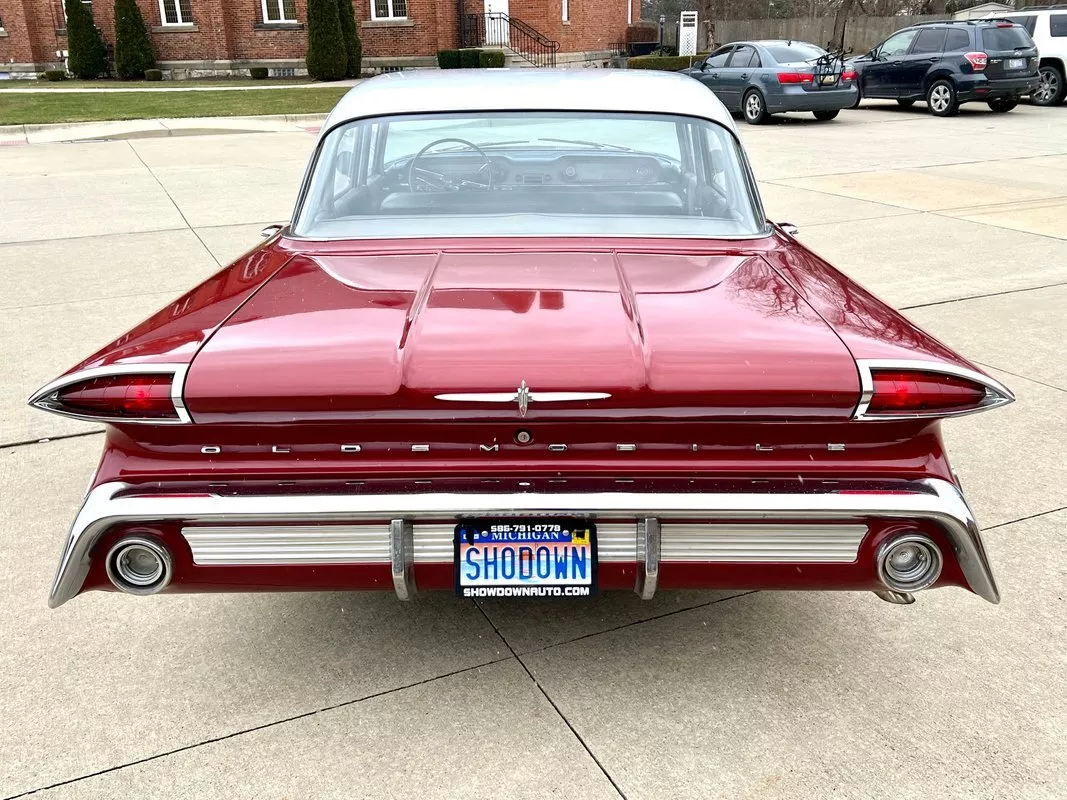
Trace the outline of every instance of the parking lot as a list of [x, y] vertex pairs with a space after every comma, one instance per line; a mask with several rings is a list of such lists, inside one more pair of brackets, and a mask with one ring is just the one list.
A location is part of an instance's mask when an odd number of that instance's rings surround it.
[[1067, 108], [1020, 107], [1006, 115], [968, 104], [956, 118], [932, 119], [922, 106], [868, 103], [828, 124], [800, 114], [761, 128], [739, 124], [771, 219], [798, 224], [801, 240], [1007, 384], [1019, 397], [1014, 406], [945, 423], [950, 452], [981, 523], [1004, 598], [998, 607], [956, 588], [922, 594], [914, 606], [890, 606], [871, 594], [663, 592], [646, 604], [630, 593], [607, 594], [592, 602], [487, 602], [480, 606], [445, 595], [423, 595], [404, 605], [391, 594], [127, 595], [94, 592], [51, 612], [45, 602], [60, 546], [102, 446], [98, 427], [26, 408], [28, 394], [257, 243], [262, 226], [287, 219], [313, 136], [301, 130], [46, 144], [0, 148], [0, 568], [0, 797], [95, 798], [166, 795], [171, 798], [545, 797], [710, 798], [1063, 798], [1067, 796], [1067, 306]]

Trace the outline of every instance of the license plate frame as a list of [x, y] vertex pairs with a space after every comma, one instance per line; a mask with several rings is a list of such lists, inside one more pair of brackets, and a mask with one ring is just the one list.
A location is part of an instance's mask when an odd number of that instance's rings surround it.
[[586, 517], [546, 515], [542, 517], [479, 517], [458, 519], [453, 533], [454, 585], [456, 595], [465, 598], [508, 597], [594, 597], [598, 589], [598, 550], [596, 524]]
[[820, 85], [826, 86], [835, 84], [838, 79], [838, 75], [830, 73], [832, 74], [825, 74], [820, 77]]
[[1012, 58], [1007, 60], [1007, 69], [1015, 70], [1016, 69], [1025, 69], [1027, 62], [1027, 58]]

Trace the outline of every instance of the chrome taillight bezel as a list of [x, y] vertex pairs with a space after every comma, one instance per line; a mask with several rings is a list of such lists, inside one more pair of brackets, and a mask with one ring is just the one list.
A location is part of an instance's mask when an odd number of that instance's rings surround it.
[[[86, 369], [67, 374], [47, 384], [33, 394], [26, 402], [33, 407], [73, 419], [111, 424], [136, 424], [169, 425], [190, 424], [192, 420], [184, 403], [183, 396], [184, 386], [188, 368], [188, 364], [159, 363], [155, 364], [118, 364]], [[161, 418], [112, 417], [79, 413], [64, 408], [58, 401], [58, 393], [71, 385], [103, 377], [168, 374], [172, 376], [170, 395], [178, 418]]]
[[[860, 375], [861, 397], [851, 419], [859, 421], [900, 421], [957, 417], [972, 414], [1014, 402], [1015, 396], [1007, 387], [992, 377], [965, 367], [930, 361], [906, 359], [857, 359], [856, 364]], [[874, 394], [874, 372], [880, 370], [895, 370], [944, 375], [966, 379], [986, 388], [985, 398], [976, 406], [959, 409], [919, 411], [910, 411], [897, 414], [886, 413], [868, 414], [868, 409]]]

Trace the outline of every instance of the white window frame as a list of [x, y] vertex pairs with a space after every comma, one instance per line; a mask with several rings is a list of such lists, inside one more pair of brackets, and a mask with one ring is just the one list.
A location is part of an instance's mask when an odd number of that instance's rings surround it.
[[[279, 25], [296, 23], [299, 21], [296, 17], [290, 18], [285, 18], [285, 5], [284, 0], [261, 0], [262, 22], [266, 25]], [[273, 5], [278, 13], [278, 19], [269, 19], [268, 9], [269, 5]], [[294, 15], [295, 13], [295, 3], [294, 5]]]
[[[161, 26], [188, 26], [193, 24], [193, 20], [184, 18], [182, 12], [180, 0], [159, 0], [159, 5]], [[173, 2], [177, 19], [177, 22], [168, 22], [166, 10], [166, 3]]]
[[569, 0], [561, 0], [562, 14], [562, 22], [570, 22], [569, 13]]
[[388, 13], [387, 16], [379, 16], [377, 12], [377, 4], [376, 0], [370, 0], [371, 20], [404, 20], [408, 19], [407, 14], [407, 5], [405, 2], [405, 14], [401, 16], [395, 15], [394, 10], [394, 0], [386, 0]]
[[[64, 22], [64, 26], [65, 26], [67, 18], [65, 3], [61, 1], [60, 4], [63, 14]], [[82, 0], [83, 5], [89, 6], [91, 14], [92, 12], [92, 0]]]
[[633, 0], [626, 0], [627, 6], [627, 25], [633, 25]]

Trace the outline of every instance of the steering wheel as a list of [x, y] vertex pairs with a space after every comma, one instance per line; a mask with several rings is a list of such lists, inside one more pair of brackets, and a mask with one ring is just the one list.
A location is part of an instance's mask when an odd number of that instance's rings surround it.
[[[456, 191], [470, 188], [486, 191], [493, 189], [493, 175], [492, 162], [484, 151], [473, 143], [459, 138], [447, 137], [433, 141], [422, 148], [412, 160], [409, 167], [408, 184], [410, 191]], [[427, 169], [419, 165], [419, 161], [433, 148], [441, 144], [450, 142], [460, 144], [479, 154], [484, 162], [474, 175], [486, 172], [488, 177], [485, 181], [460, 178], [454, 179], [442, 173]], [[416, 188], [416, 182], [420, 183], [423, 189]]]

